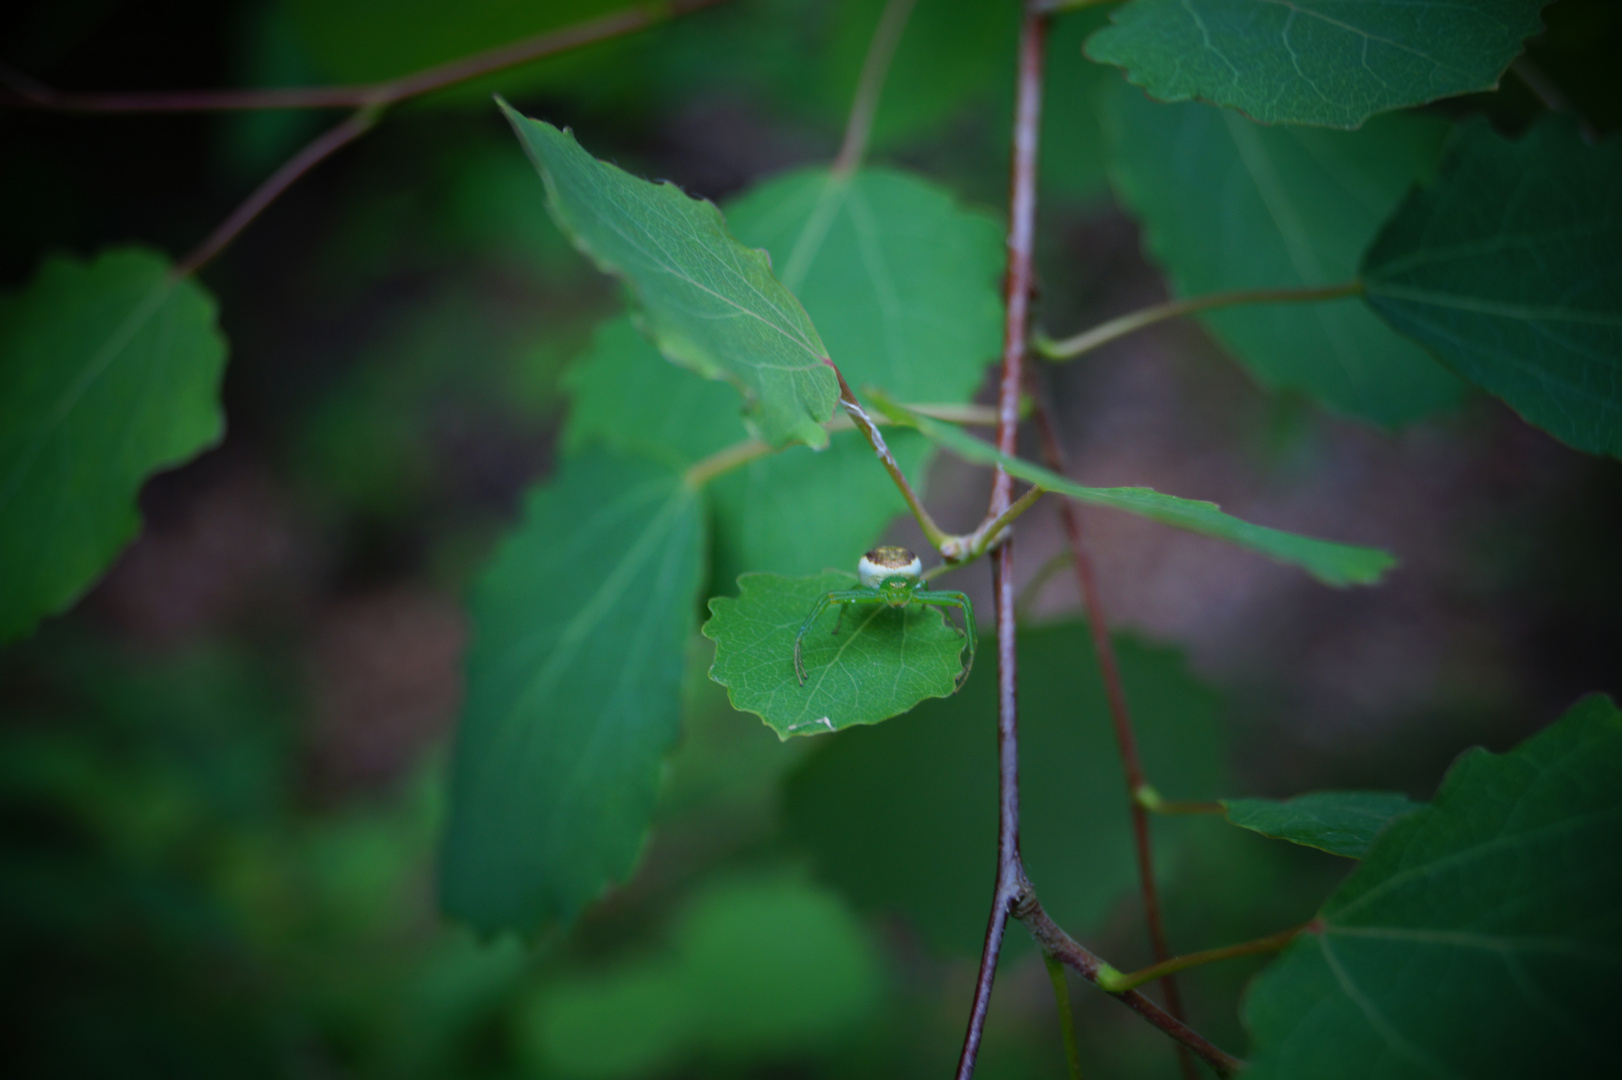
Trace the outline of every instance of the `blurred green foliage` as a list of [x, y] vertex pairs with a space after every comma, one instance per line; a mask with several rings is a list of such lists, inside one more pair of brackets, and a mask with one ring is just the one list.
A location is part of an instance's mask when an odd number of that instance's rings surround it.
[[[707, 679], [709, 644], [693, 635], [682, 672], [681, 739], [661, 772], [654, 828], [633, 879], [603, 898], [567, 934], [483, 941], [438, 915], [436, 849], [443, 817], [447, 706], [413, 742], [378, 720], [409, 711], [419, 668], [454, 701], [457, 668], [424, 663], [377, 626], [362, 627], [378, 670], [323, 650], [348, 603], [400, 588], [460, 598], [529, 484], [588, 441], [590, 380], [643, 378], [632, 363], [603, 373], [619, 301], [546, 218], [537, 180], [488, 100], [499, 89], [530, 113], [592, 131], [597, 153], [719, 200], [767, 174], [831, 157], [880, 0], [741, 0], [638, 36], [463, 87], [405, 109], [275, 205], [207, 274], [232, 344], [226, 449], [147, 488], [148, 536], [79, 611], [0, 653], [0, 938], [13, 1070], [37, 1077], [939, 1077], [954, 1063], [992, 876], [990, 665], [961, 696], [823, 745], [780, 741]], [[12, 17], [0, 59], [65, 88], [212, 86], [381, 78], [620, 4], [275, 2], [158, 6], [86, 1], [38, 4]], [[91, 119], [6, 112], [0, 211], [7, 288], [23, 283], [47, 249], [145, 240], [183, 252], [329, 116]], [[1057, 915], [1121, 967], [1149, 961], [1134, 904], [1122, 781], [1081, 630], [1067, 622], [1033, 631], [1027, 680], [1026, 855]], [[1015, 7], [976, 0], [920, 0], [877, 120], [875, 157], [927, 171], [984, 250], [994, 217], [965, 207], [1004, 199]], [[1614, 663], [1616, 483], [1583, 474], [1553, 522], [1520, 522], [1513, 506], [1481, 528], [1482, 558], [1528, 616], [1528, 651], [1555, 673], [1514, 701], [1557, 695]], [[1348, 864], [1204, 819], [1155, 824], [1173, 942], [1179, 948], [1241, 940], [1310, 918]], [[1231, 794], [1326, 767], [1294, 744], [1258, 749], [1256, 712], [1288, 713], [1286, 691], [1254, 686], [1234, 716], [1170, 649], [1125, 644], [1122, 656], [1152, 775], [1169, 799]], [[1053, 32], [1044, 138], [1045, 314], [1106, 291], [1111, 248], [1060, 242], [1108, 200], [1098, 99], [1121, 77], [1082, 58], [1081, 43], [1106, 15], [1068, 15]], [[747, 569], [813, 573], [877, 518], [832, 519], [867, 453], [845, 435], [821, 458], [801, 449], [716, 485], [713, 513], [742, 519], [764, 490], [806, 482], [785, 505], [819, 507], [822, 529], [791, 518], [708, 552], [713, 595]], [[1016, 927], [986, 1033], [981, 1075], [1016, 1080], [1060, 1075], [1063, 1063], [1045, 976]], [[1614, 4], [1561, 0], [1537, 58], [1557, 62], [1596, 123], [1615, 123]], [[1529, 722], [1483, 715], [1481, 691], [1459, 715], [1421, 716], [1388, 749], [1333, 767], [1391, 772], [1422, 788], [1459, 744]], [[1089, 1076], [1176, 1076], [1162, 1038], [1084, 987], [1076, 999]], [[1246, 1047], [1234, 1004], [1259, 959], [1189, 973], [1183, 983], [1201, 1030], [1236, 1052]], [[183, 543], [236, 471], [272, 476], [273, 507], [201, 555]], [[357, 733], [402, 746], [399, 765], [364, 783], [327, 777], [333, 711]], [[237, 606], [204, 604], [172, 630], [153, 612], [257, 572]], [[352, 717], [331, 704], [335, 672], [377, 682], [384, 705]], [[280, 514], [293, 522], [275, 571], [242, 569]], [[969, 394], [988, 342], [963, 335], [950, 394]], [[1484, 108], [1513, 124], [1537, 107], [1513, 85]], [[924, 444], [895, 439], [909, 470], [923, 471]], [[766, 565], [794, 539], [807, 566]], [[1228, 742], [1238, 740], [1247, 766], [1230, 772]], [[1367, 467], [1326, 456], [1334, 477]], [[668, 446], [647, 418], [634, 434]]]

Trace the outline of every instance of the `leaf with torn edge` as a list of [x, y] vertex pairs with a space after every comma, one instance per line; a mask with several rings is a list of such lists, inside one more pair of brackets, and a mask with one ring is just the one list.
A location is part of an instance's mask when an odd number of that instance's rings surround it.
[[1383, 550], [1327, 541], [1249, 523], [1222, 512], [1216, 504], [1174, 497], [1145, 488], [1096, 488], [1080, 485], [1057, 473], [1024, 460], [1001, 454], [996, 448], [954, 426], [913, 413], [876, 391], [867, 391], [877, 408], [896, 422], [910, 424], [931, 440], [972, 463], [1001, 467], [1011, 475], [1083, 503], [1133, 513], [1167, 525], [1221, 540], [1304, 570], [1328, 585], [1373, 584], [1397, 561]]
[[[803, 639], [802, 654], [808, 680], [800, 686], [792, 655], [797, 634], [819, 597], [831, 591], [855, 588], [854, 576], [832, 571], [816, 577], [792, 579], [772, 574], [744, 574], [739, 580], [740, 596], [712, 598], [703, 634], [717, 644], [710, 677], [726, 687], [733, 707], [758, 714], [781, 738], [829, 732], [860, 724], [872, 724], [906, 712], [924, 698], [949, 696], [962, 667], [963, 634], [947, 624], [941, 609], [919, 605], [896, 609], [882, 604], [829, 606]], [[844, 617], [837, 635], [832, 632], [843, 609]]]
[[685, 195], [674, 184], [643, 181], [584, 152], [571, 133], [523, 116], [503, 102], [499, 103], [545, 182], [549, 208], [565, 234], [602, 269], [623, 279], [638, 305], [642, 328], [665, 356], [708, 377], [728, 379], [745, 395], [747, 415], [762, 440], [776, 447], [797, 440], [818, 448], [826, 444], [828, 434], [819, 426], [832, 415], [838, 395], [836, 376], [826, 362], [827, 350], [799, 301], [772, 274], [769, 257], [734, 240], [714, 204]]

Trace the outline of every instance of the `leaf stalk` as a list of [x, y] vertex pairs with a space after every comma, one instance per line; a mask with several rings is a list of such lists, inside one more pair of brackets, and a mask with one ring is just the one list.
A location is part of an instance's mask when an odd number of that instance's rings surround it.
[[1241, 943], [1182, 955], [1132, 973], [1122, 973], [1106, 965], [1096, 983], [1108, 993], [1121, 993], [1155, 980], [1165, 978], [1176, 972], [1227, 959], [1279, 951], [1303, 932], [1316, 932], [1323, 926], [1317, 919], [1264, 937]]
[[[1072, 939], [1047, 915], [1027, 880], [1025, 890], [1015, 902], [1012, 914], [1021, 920], [1045, 953], [1055, 957], [1094, 984], [1100, 985], [1101, 972], [1115, 970], [1099, 957]], [[1217, 1047], [1135, 989], [1107, 992], [1176, 1041], [1179, 1045], [1208, 1063], [1222, 1077], [1233, 1077], [1244, 1067], [1243, 1062]]]
[[1038, 332], [1034, 344], [1037, 352], [1049, 360], [1069, 360], [1156, 323], [1204, 311], [1251, 304], [1320, 302], [1360, 295], [1363, 291], [1362, 281], [1355, 280], [1335, 285], [1319, 287], [1240, 290], [1165, 302], [1122, 315], [1069, 338], [1054, 340]]
[[[1138, 750], [1135, 731], [1094, 568], [1084, 542], [1080, 510], [1071, 500], [1061, 500], [1061, 519], [1068, 542], [1094, 648], [1094, 654], [1104, 689], [1128, 791], [1136, 793], [1149, 789]], [[1134, 798], [1129, 806], [1146, 927], [1157, 963], [1173, 957], [1164, 921], [1154, 869], [1149, 821], [1145, 808]], [[1066, 463], [1051, 411], [1040, 398], [1034, 415], [1046, 465], [1056, 473], [1065, 475]], [[1174, 980], [1168, 979], [1162, 988], [1169, 1013], [1179, 1021], [1184, 1019], [1180, 993]], [[1184, 1076], [1192, 1075], [1193, 1067], [1185, 1049], [1178, 1054]]]

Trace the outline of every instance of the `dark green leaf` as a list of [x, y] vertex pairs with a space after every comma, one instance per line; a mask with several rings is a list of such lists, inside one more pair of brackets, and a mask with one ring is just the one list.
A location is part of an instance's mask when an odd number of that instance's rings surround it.
[[665, 356], [707, 377], [728, 379], [744, 394], [749, 415], [761, 438], [775, 447], [796, 439], [818, 448], [827, 442], [821, 423], [831, 417], [838, 392], [834, 374], [824, 361], [828, 352], [798, 300], [773, 277], [767, 255], [736, 242], [713, 204], [688, 197], [672, 184], [643, 181], [588, 155], [569, 133], [521, 116], [502, 102], [503, 109], [546, 182], [549, 206], [563, 231], [604, 270], [622, 277], [638, 304], [643, 328]]
[[[1412, 183], [1434, 168], [1447, 128], [1436, 120], [1411, 116], [1385, 117], [1357, 133], [1258, 126], [1232, 113], [1197, 104], [1159, 106], [1122, 84], [1109, 99], [1106, 117], [1113, 181], [1121, 198], [1143, 222], [1146, 247], [1165, 269], [1179, 297], [1242, 289], [1330, 286], [1354, 280], [1363, 250]], [[1330, 409], [1389, 425], [1405, 422], [1456, 402], [1463, 385], [1423, 350], [1385, 326], [1353, 297], [1327, 303], [1251, 305], [1210, 313], [1201, 319], [1257, 380], [1271, 389], [1299, 389]]]
[[810, 578], [790, 579], [771, 574], [747, 574], [739, 579], [740, 596], [711, 598], [711, 617], [702, 632], [718, 646], [710, 677], [727, 688], [733, 707], [758, 714], [782, 738], [825, 733], [860, 724], [873, 724], [906, 711], [925, 698], [949, 696], [962, 666], [963, 634], [946, 624], [940, 608], [915, 605], [897, 610], [882, 604], [829, 607], [803, 639], [802, 656], [808, 680], [801, 686], [792, 661], [797, 634], [819, 598], [831, 591], [857, 588], [855, 577], [834, 572]]
[[442, 877], [445, 908], [483, 930], [530, 929], [571, 918], [609, 884], [627, 876], [642, 845], [655, 802], [661, 761], [677, 735], [685, 644], [692, 631], [702, 572], [702, 514], [697, 496], [671, 469], [591, 451], [567, 462], [558, 476], [529, 496], [522, 525], [502, 545], [474, 592], [466, 706], [458, 734]]
[[1440, 178], [1429, 187], [1412, 192], [1368, 250], [1362, 268], [1368, 303], [1394, 327], [1426, 345], [1459, 373], [1498, 396], [1528, 420], [1578, 449], [1622, 457], [1622, 138], [1586, 146], [1571, 118], [1548, 116], [1518, 143], [1498, 136], [1483, 119], [1464, 126], [1451, 146]]
[[1380, 835], [1350, 878], [1322, 907], [1322, 931], [1301, 935], [1251, 986], [1244, 1013], [1254, 1035], [1254, 1057], [1246, 1077], [1334, 1080], [1379, 1076], [1384, 1080], [1457, 1076], [1476, 1080], [1603, 1075], [1614, 1062], [1618, 980], [1622, 978], [1622, 784], [1622, 711], [1597, 695], [1581, 702], [1557, 723], [1503, 756], [1472, 750], [1452, 767], [1433, 803], [1396, 821]]
[[877, 1003], [882, 984], [874, 951], [860, 923], [835, 895], [791, 879], [723, 880], [689, 903], [677, 921], [667, 947], [651, 955], [557, 980], [535, 997], [526, 1029], [534, 1033], [530, 1048], [540, 1074], [608, 1078], [659, 1075], [693, 1057], [728, 1060], [799, 1056], [832, 1043], [860, 1028]]
[[909, 412], [877, 392], [869, 391], [876, 405], [892, 418], [915, 425], [925, 436], [966, 460], [988, 466], [1001, 466], [1011, 475], [1084, 503], [1133, 513], [1170, 526], [1218, 539], [1266, 556], [1284, 564], [1298, 566], [1328, 585], [1373, 584], [1396, 563], [1394, 557], [1381, 550], [1320, 540], [1246, 522], [1223, 513], [1216, 504], [1179, 498], [1144, 488], [1095, 488], [1082, 486], [1041, 466], [1001, 454], [995, 447], [954, 426]]
[[[995, 869], [997, 817], [996, 681], [976, 676], [950, 700], [924, 702], [905, 718], [822, 741], [786, 790], [785, 813], [790, 836], [813, 854], [819, 873], [864, 907], [903, 913], [934, 950], [961, 956], [978, 956]], [[1022, 854], [1048, 910], [1074, 934], [1091, 933], [1136, 880], [1128, 795], [1086, 626], [1072, 623], [1021, 631], [1019, 675]], [[1189, 675], [1176, 654], [1120, 640], [1116, 645], [1146, 767], [1159, 783], [1193, 798], [1209, 797], [1223, 783], [1217, 701]], [[1164, 883], [1174, 873], [1181, 844], [1204, 823], [1184, 819], [1155, 822], [1156, 852]], [[1008, 948], [1028, 948], [1027, 934], [1008, 937]], [[995, 654], [995, 642], [981, 642], [988, 659]]]
[[1228, 820], [1236, 825], [1265, 835], [1355, 859], [1363, 857], [1381, 830], [1395, 818], [1423, 806], [1400, 794], [1387, 792], [1321, 792], [1299, 796], [1283, 801], [1264, 799], [1231, 799], [1222, 801]]
[[842, 373], [853, 386], [873, 382], [908, 402], [960, 403], [969, 400], [981, 382], [986, 366], [999, 355], [1002, 321], [998, 282], [1005, 259], [1001, 227], [987, 215], [963, 208], [947, 191], [914, 176], [888, 169], [866, 168], [844, 178], [820, 168], [799, 171], [766, 183], [727, 205], [727, 222], [741, 242], [766, 249], [780, 281], [804, 303]]
[[1521, 50], [1524, 40], [1542, 29], [1538, 12], [1549, 0], [1408, 0], [1402, 3], [1361, 3], [1333, 0], [1136, 0], [1113, 13], [1112, 24], [1089, 40], [1086, 52], [1095, 60], [1124, 67], [1130, 80], [1161, 100], [1176, 102], [1196, 97], [1237, 108], [1263, 123], [1294, 123], [1354, 129], [1375, 113], [1422, 104], [1442, 97], [1495, 88], [1500, 75]]
[[227, 348], [215, 325], [215, 304], [195, 280], [175, 280], [166, 259], [148, 250], [128, 249], [106, 252], [90, 263], [60, 257], [46, 260], [24, 291], [0, 299], [0, 641], [27, 633], [42, 616], [66, 609], [140, 529], [135, 497], [148, 475], [186, 460], [219, 439], [224, 425], [217, 398]]

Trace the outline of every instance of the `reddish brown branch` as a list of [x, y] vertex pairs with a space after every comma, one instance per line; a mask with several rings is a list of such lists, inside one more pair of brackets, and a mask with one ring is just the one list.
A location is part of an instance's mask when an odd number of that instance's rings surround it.
[[[1125, 776], [1146, 922], [1155, 961], [1162, 964], [1172, 958], [1154, 872], [1148, 813], [1137, 797], [1146, 784], [1131, 717], [1092, 562], [1084, 544], [1079, 509], [1071, 500], [1060, 500], [1060, 511], [1071, 552]], [[1034, 414], [1046, 465], [1064, 475], [1067, 466], [1044, 395], [1039, 395]], [[1180, 1022], [1185, 1018], [1176, 981], [1169, 975], [1161, 982], [1168, 1012]], [[1186, 1048], [1180, 1048], [1180, 1063], [1184, 1076], [1192, 1080], [1196, 1073]]]
[[358, 108], [391, 104], [515, 66], [646, 28], [670, 18], [719, 4], [725, 0], [668, 0], [660, 5], [633, 5], [614, 13], [504, 45], [391, 80], [368, 84], [332, 87], [93, 93], [62, 93], [8, 67], [0, 66], [0, 79], [15, 96], [0, 103], [63, 111], [143, 113], [332, 108]]
[[[998, 411], [997, 446], [1009, 456], [1016, 452], [1033, 275], [1037, 168], [1047, 17], [1029, 9], [1023, 16], [1019, 47], [1019, 69], [1013, 140], [1007, 270], [1004, 283], [1005, 329]], [[968, 1080], [974, 1070], [1008, 918], [1014, 903], [1027, 892], [1018, 847], [1019, 803], [1017, 764], [1017, 686], [1013, 541], [1011, 536], [992, 554], [998, 649], [999, 824], [996, 883], [970, 1015], [956, 1074], [958, 1080]], [[986, 519], [994, 520], [1011, 506], [1014, 479], [998, 468]]]
[[[1057, 957], [1095, 985], [1099, 985], [1100, 973], [1108, 967], [1100, 958], [1072, 939], [1048, 916], [1027, 884], [1027, 891], [1020, 896], [1011, 913], [1023, 922], [1046, 953]], [[1111, 995], [1175, 1040], [1180, 1048], [1206, 1061], [1223, 1077], [1234, 1076], [1243, 1066], [1243, 1062], [1220, 1049], [1136, 990], [1125, 990]]]
[[319, 136], [280, 167], [241, 204], [200, 244], [177, 265], [174, 271], [175, 276], [183, 277], [195, 272], [218, 254], [273, 201], [318, 163], [363, 134], [374, 125], [380, 113], [379, 109], [368, 107], [359, 110], [343, 122]]

